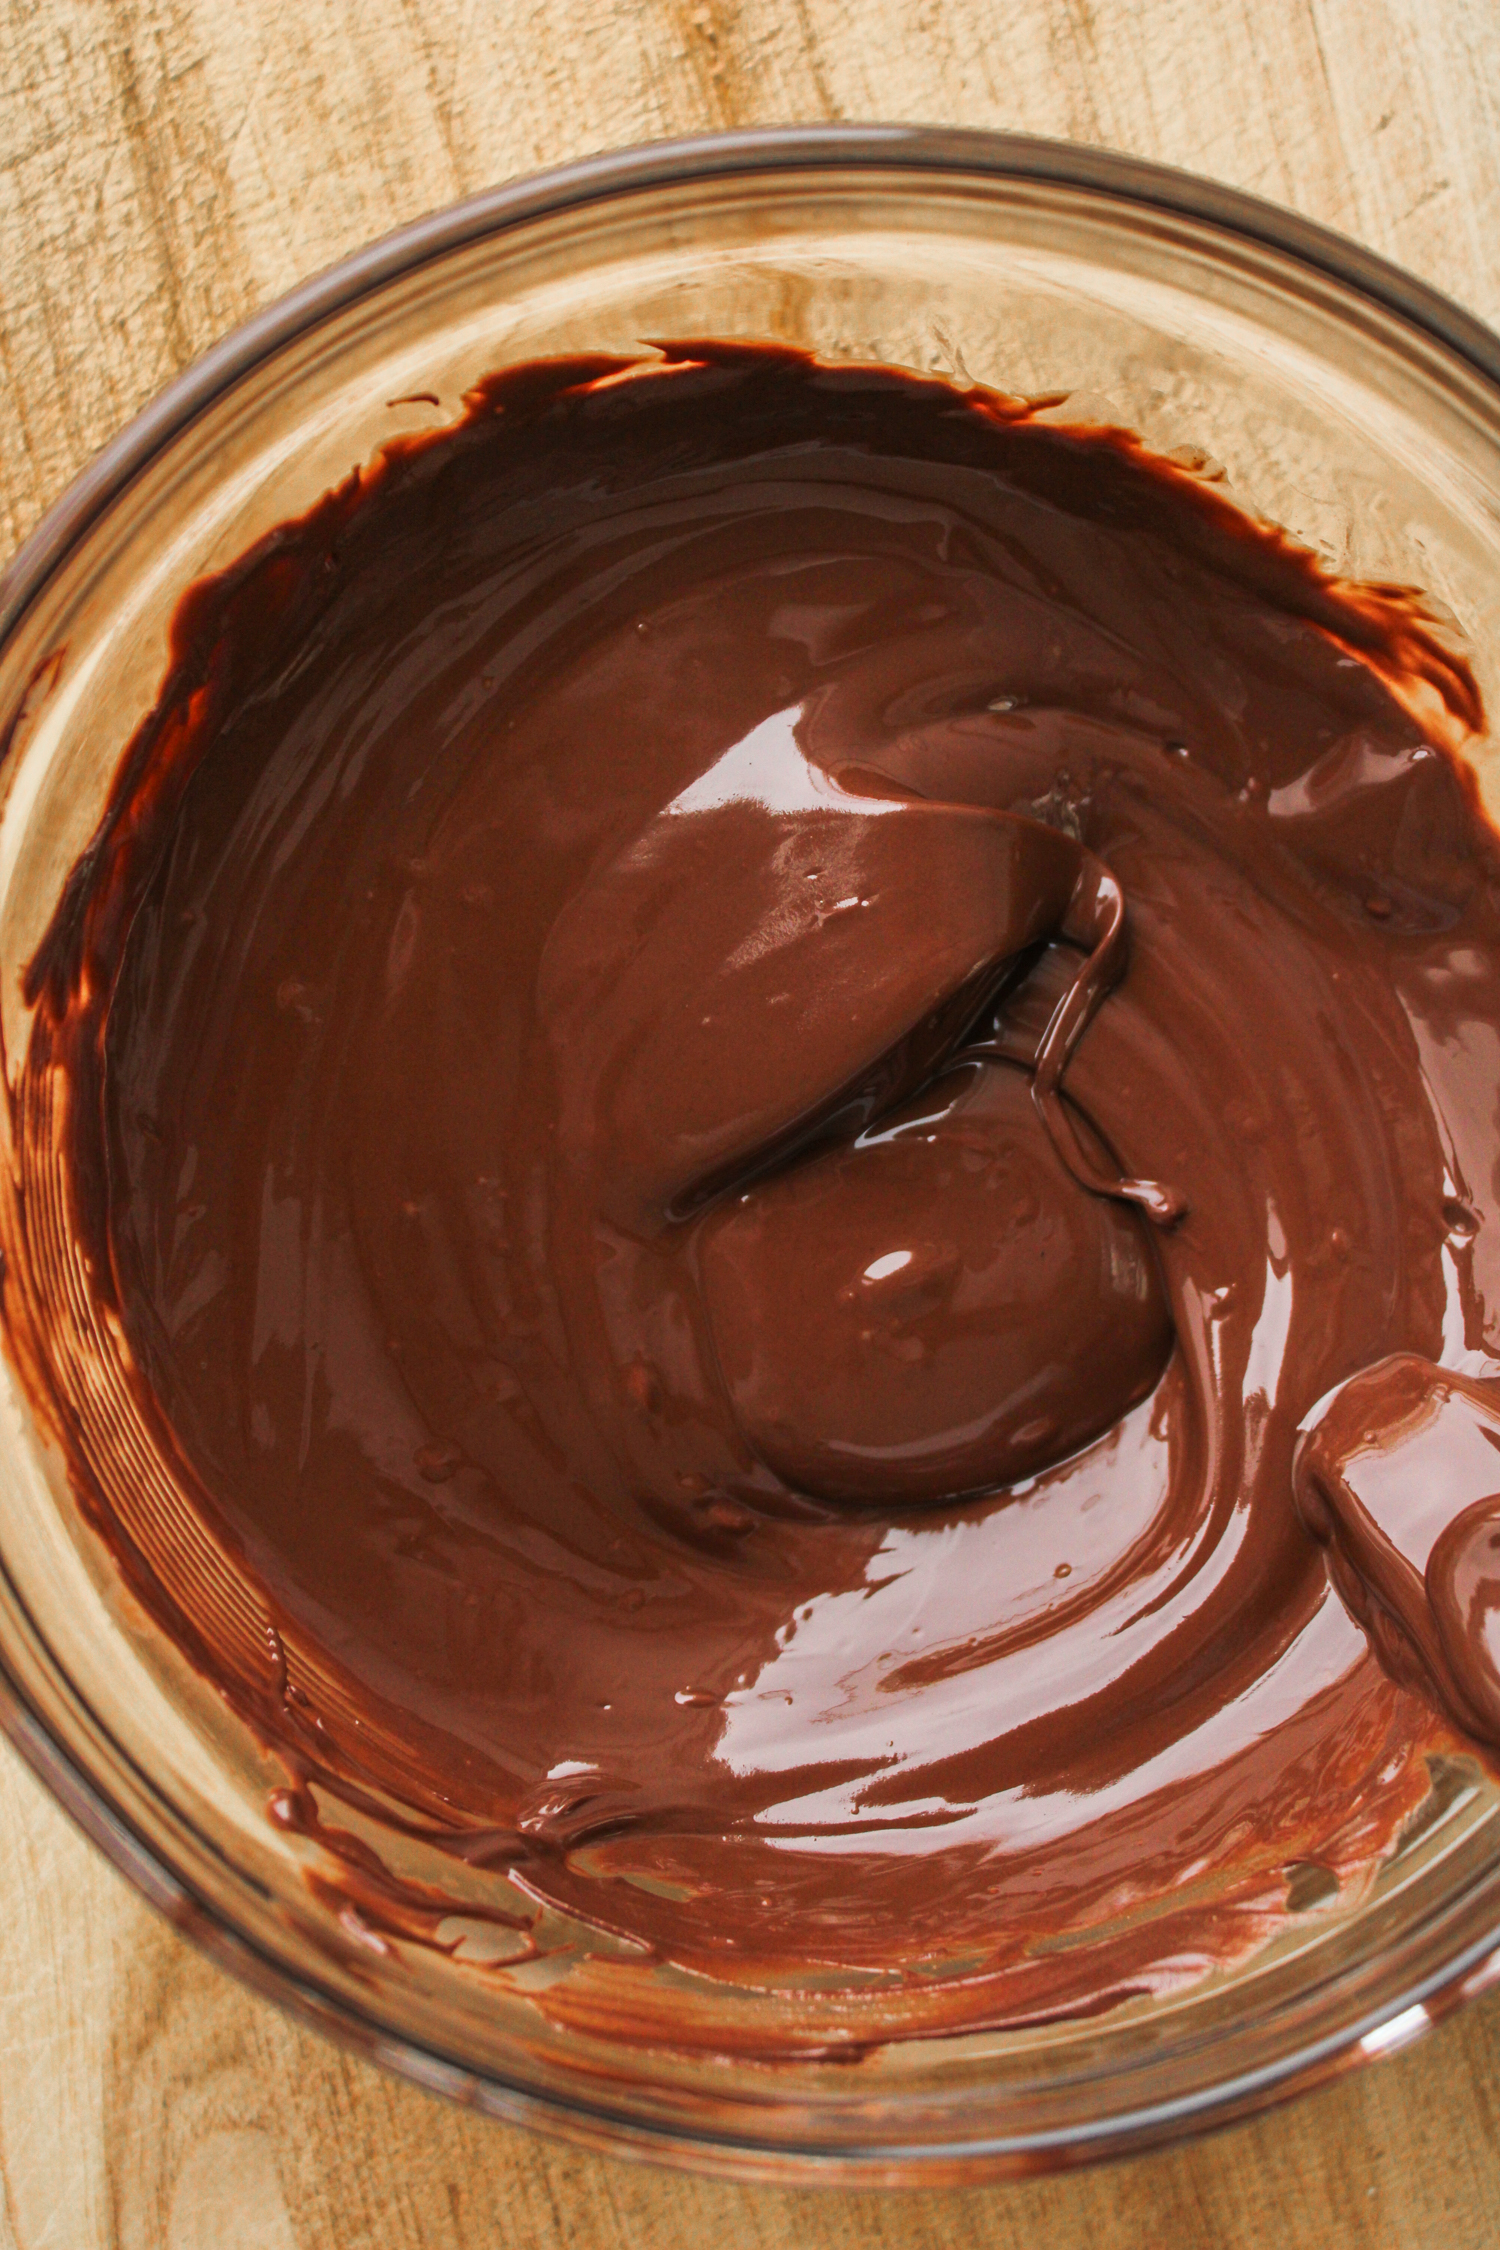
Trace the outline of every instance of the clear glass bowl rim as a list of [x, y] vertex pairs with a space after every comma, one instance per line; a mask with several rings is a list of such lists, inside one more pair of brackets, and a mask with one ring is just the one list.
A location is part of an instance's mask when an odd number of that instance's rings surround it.
[[[660, 189], [739, 177], [815, 171], [946, 174], [1061, 187], [1180, 217], [1274, 252], [1385, 309], [1457, 357], [1500, 399], [1500, 335], [1454, 301], [1346, 236], [1251, 194], [1163, 164], [1102, 148], [1004, 132], [896, 124], [800, 125], [717, 133], [610, 150], [487, 189], [386, 234], [284, 294], [211, 347], [151, 400], [74, 480], [0, 572], [0, 650], [53, 574], [126, 486], [213, 401], [296, 337], [399, 277], [454, 250], [562, 214]], [[1044, 2133], [969, 2136], [956, 2143], [823, 2148], [641, 2121], [479, 2072], [362, 2015], [250, 1941], [136, 1830], [99, 1776], [84, 1770], [54, 1735], [0, 1653], [0, 1728], [56, 1802], [152, 1905], [223, 1968], [311, 2026], [408, 2080], [504, 2121], [559, 2134], [576, 2144], [738, 2178], [794, 2183], [965, 2180], [1042, 2172], [1122, 2155], [1221, 2126], [1306, 2090], [1348, 2067], [1396, 2051], [1500, 1975], [1500, 1922], [1422, 1981], [1386, 1997], [1377, 2010], [1263, 2067], [1132, 2112]]]

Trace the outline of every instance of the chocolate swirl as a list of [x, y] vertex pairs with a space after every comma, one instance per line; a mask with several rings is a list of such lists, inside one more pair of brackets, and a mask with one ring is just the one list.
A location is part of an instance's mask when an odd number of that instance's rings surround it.
[[[731, 1984], [812, 1978], [798, 2037], [823, 2044], [1096, 2008], [1235, 1957], [1287, 1913], [1289, 1866], [1363, 1867], [1424, 1788], [1423, 1751], [1495, 1718], [1463, 1637], [1493, 1611], [1488, 1518], [1435, 1544], [1394, 1665], [1372, 1661], [1329, 1434], [1309, 1533], [1291, 1500], [1297, 1430], [1331, 1391], [1398, 1352], [1485, 1384], [1500, 1282], [1492, 1126], [1500, 1093], [1500, 865], [1457, 748], [1481, 718], [1472, 680], [1400, 590], [1348, 586], [1120, 431], [1062, 429], [995, 395], [768, 350], [692, 344], [639, 367], [595, 359], [513, 371], [479, 388], [452, 430], [403, 442], [184, 601], [168, 676], [31, 974], [36, 1018], [13, 1106], [19, 1160], [5, 1209], [7, 1330], [131, 1582], [289, 1766], [279, 1812], [337, 1844], [336, 1802], [378, 1804], [495, 1884], [495, 1913], [559, 1914]], [[549, 1987], [553, 2012], [664, 2037], [661, 1991], [622, 1969]], [[364, 1913], [407, 1938], [445, 1925], [349, 1849]]]

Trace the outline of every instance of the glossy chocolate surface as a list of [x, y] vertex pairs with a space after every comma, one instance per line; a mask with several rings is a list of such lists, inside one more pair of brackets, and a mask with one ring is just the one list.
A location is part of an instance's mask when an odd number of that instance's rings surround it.
[[[105, 1321], [58, 1313], [58, 1230], [23, 1184], [6, 1211], [8, 1332], [129, 1581], [289, 1766], [278, 1815], [328, 1835], [340, 1803], [375, 1797], [491, 1889], [500, 1919], [553, 1908], [675, 1964], [751, 1985], [808, 1972], [898, 2033], [1092, 2010], [1236, 1957], [1285, 1916], [1295, 1869], [1357, 1870], [1386, 1847], [1454, 1726], [1500, 1741], [1500, 1505], [1469, 1458], [1500, 1425], [1488, 1378], [1499, 1289], [1500, 857], [1456, 750], [1481, 718], [1472, 681], [1400, 590], [1349, 587], [1121, 432], [1065, 430], [989, 394], [776, 352], [694, 344], [638, 369], [598, 359], [514, 370], [480, 387], [454, 430], [403, 443], [183, 602], [171, 670], [30, 975], [37, 1015], [12, 1111], [67, 1175], [66, 1227]], [[1401, 1519], [1407, 1455], [1463, 1426], [1450, 1516], [1407, 1539], [1369, 1500], [1375, 1458]], [[369, 1923], [442, 1942], [441, 1923], [350, 1851]], [[129, 1417], [89, 1407], [88, 1353], [117, 1354]], [[620, 1972], [607, 2020], [655, 2036], [657, 2002]]]

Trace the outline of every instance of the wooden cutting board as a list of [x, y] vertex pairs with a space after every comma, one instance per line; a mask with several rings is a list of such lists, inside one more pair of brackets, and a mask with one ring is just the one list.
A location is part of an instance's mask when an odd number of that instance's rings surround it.
[[[7, 552], [116, 427], [220, 332], [299, 279], [392, 225], [509, 175], [610, 144], [707, 128], [839, 117], [1006, 127], [1112, 145], [1218, 176], [1347, 230], [1500, 321], [1500, 0], [0, 0], [0, 553]], [[481, 2245], [798, 2250], [1088, 2244], [1090, 2250], [1288, 2245], [1474, 2250], [1500, 2243], [1500, 1999], [1478, 2004], [1411, 2052], [1213, 2142], [1057, 2181], [955, 2193], [864, 2194], [732, 2188], [587, 2156], [460, 2114], [342, 2055], [232, 1984], [151, 1914], [53, 1808], [8, 1752], [0, 1752], [0, 2250], [478, 2250]]]

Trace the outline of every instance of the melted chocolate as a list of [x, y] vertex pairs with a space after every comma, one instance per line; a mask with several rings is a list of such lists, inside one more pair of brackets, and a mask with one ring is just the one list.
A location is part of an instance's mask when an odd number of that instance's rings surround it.
[[[6, 1208], [8, 1333], [130, 1582], [290, 1768], [275, 1810], [342, 1850], [367, 1923], [445, 1943], [441, 1891], [401, 1884], [333, 1815], [374, 1803], [468, 1869], [465, 1912], [531, 1925], [551, 1910], [731, 1983], [813, 1974], [823, 2044], [1092, 2010], [1238, 1956], [1289, 1911], [1289, 1870], [1356, 1871], [1388, 1845], [1453, 1726], [1500, 1741], [1500, 1501], [1485, 1482], [1500, 1406], [1487, 1380], [1500, 1268], [1493, 1127], [1500, 1090], [1500, 859], [1456, 749], [1481, 718], [1472, 681], [1400, 589], [1350, 587], [1120, 431], [1053, 428], [995, 395], [768, 350], [692, 344], [642, 367], [595, 359], [513, 370], [480, 387], [455, 429], [400, 444], [182, 603], [168, 676], [30, 974], [36, 1017], [14, 1104], [21, 1184]], [[664, 2038], [671, 1997], [627, 1967], [551, 1987], [554, 2013]]]

